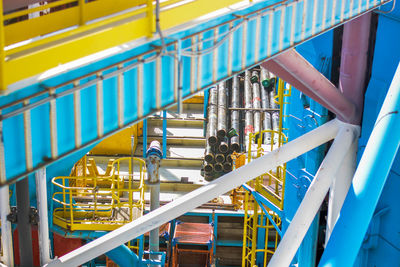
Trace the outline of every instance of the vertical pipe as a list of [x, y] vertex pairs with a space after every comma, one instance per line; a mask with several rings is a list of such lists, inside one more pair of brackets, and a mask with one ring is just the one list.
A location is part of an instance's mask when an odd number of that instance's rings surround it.
[[350, 190], [346, 198], [337, 221], [320, 262], [320, 266], [348, 266], [353, 265], [371, 220], [388, 175], [395, 157], [398, 152], [400, 141], [400, 115], [398, 111], [400, 108], [400, 63], [390, 87], [362, 157], [359, 163], [352, 182], [352, 190]]
[[[253, 107], [256, 108], [260, 109], [261, 107], [261, 100], [260, 85], [258, 77], [259, 75], [257, 71], [253, 71], [252, 73], [252, 77], [257, 77], [254, 79], [253, 88], [253, 100], [252, 98]], [[261, 112], [259, 111], [255, 111], [254, 114], [254, 131], [256, 134], [260, 132], [261, 130]]]
[[[160, 162], [163, 157], [159, 141], [152, 141], [149, 147], [146, 152], [146, 163], [148, 171], [148, 178], [147, 183], [150, 188], [150, 211], [153, 211], [159, 208], [160, 204], [159, 195], [160, 197], [160, 177], [159, 172]], [[159, 227], [150, 230], [149, 243], [149, 248], [150, 252], [159, 252]], [[158, 255], [152, 255], [151, 253], [150, 258], [155, 260], [159, 259]]]
[[342, 50], [341, 55], [340, 75], [339, 82], [339, 88], [342, 93], [346, 97], [356, 105], [358, 111], [356, 119], [354, 123], [359, 125], [361, 118], [361, 112], [363, 109], [363, 101], [368, 54], [370, 28], [371, 16], [371, 12], [364, 15], [349, 22], [344, 25]]
[[10, 186], [6, 185], [0, 188], [0, 209], [1, 231], [1, 246], [3, 254], [1, 259], [3, 263], [7, 266], [12, 267], [14, 266], [13, 245], [12, 234], [12, 228], [11, 224], [7, 219], [7, 215], [10, 214], [9, 195], [9, 187]]
[[[252, 102], [252, 94], [250, 78], [250, 73], [249, 71], [245, 71], [244, 90], [244, 92], [245, 108], [250, 109], [253, 107]], [[253, 112], [250, 110], [246, 110], [245, 113], [245, 130], [244, 128], [245, 134], [245, 146], [246, 148], [249, 144], [249, 135], [254, 132], [253, 119]]]
[[37, 203], [39, 215], [39, 241], [40, 261], [41, 265], [47, 264], [50, 260], [50, 243], [49, 234], [48, 217], [47, 194], [47, 189], [46, 170], [44, 167], [35, 173], [36, 182], [37, 198]]
[[225, 82], [221, 82], [218, 86], [218, 109], [217, 130], [217, 136], [220, 140], [224, 138], [226, 136], [227, 132], [226, 126], [227, 122], [227, 117], [226, 119], [227, 111], [227, 91], [225, 86]]
[[143, 149], [143, 158], [146, 158], [146, 154], [147, 140], [147, 119], [144, 119], [143, 122], [143, 145], [142, 143]]
[[[279, 118], [279, 113], [275, 112], [274, 111], [271, 115], [272, 129], [274, 132], [273, 137], [273, 144], [277, 144], [279, 139], [279, 137], [277, 133], [279, 132], [279, 122], [280, 116]], [[269, 94], [269, 98], [270, 108], [273, 109], [278, 109], [278, 105], [277, 105], [275, 97], [276, 95], [276, 79], [273, 79], [273, 83], [269, 89], [268, 96]]]
[[[265, 109], [270, 108], [270, 104], [268, 91], [269, 87], [269, 74], [267, 70], [265, 68], [261, 67], [261, 81], [262, 85], [261, 90], [261, 100], [262, 108]], [[272, 129], [271, 118], [271, 114], [268, 112], [264, 112], [263, 125], [263, 130], [270, 130]], [[266, 144], [270, 144], [271, 142], [271, 133], [267, 131], [264, 135], [263, 143]]]
[[273, 256], [270, 261], [268, 266], [272, 267], [279, 266], [289, 266], [301, 243], [308, 230], [326, 195], [333, 180], [334, 176], [340, 165], [344, 156], [347, 152], [355, 137], [354, 130], [354, 126], [349, 124], [343, 124], [340, 129], [339, 132], [318, 171], [298, 209]]
[[[233, 80], [232, 84], [231, 99], [231, 107], [234, 108], [239, 108], [239, 80], [238, 76], [234, 76], [232, 79]], [[237, 110], [232, 110], [231, 113], [231, 128], [233, 128], [237, 134], [238, 132], [239, 134], [239, 121], [240, 123], [239, 116], [239, 111]], [[231, 137], [230, 143], [230, 147], [232, 151], [234, 151], [239, 152], [240, 148], [239, 136], [235, 136]]]
[[32, 239], [31, 230], [31, 226], [29, 220], [30, 207], [29, 186], [29, 182], [28, 177], [16, 182], [16, 195], [17, 199], [18, 219], [18, 228], [20, 260], [20, 266], [25, 267], [29, 267], [34, 266], [33, 263]]
[[166, 158], [167, 154], [167, 114], [166, 110], [164, 110], [162, 111], [163, 119], [163, 158]]
[[217, 106], [218, 98], [218, 92], [216, 87], [212, 87], [214, 88], [210, 88], [209, 97], [208, 113], [207, 136], [207, 140], [211, 146], [216, 144], [217, 142], [217, 114], [218, 110]]

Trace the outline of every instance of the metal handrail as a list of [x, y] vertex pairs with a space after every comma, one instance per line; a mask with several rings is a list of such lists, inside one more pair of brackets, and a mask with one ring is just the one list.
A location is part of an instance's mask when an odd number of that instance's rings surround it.
[[[136, 208], [140, 212], [136, 215], [142, 216], [144, 209], [144, 181], [146, 173], [145, 162], [141, 159], [137, 158], [125, 157], [116, 160], [112, 162], [113, 169], [110, 175], [65, 177], [65, 176], [52, 178], [52, 184], [57, 187], [61, 191], [54, 192], [52, 198], [53, 202], [62, 206], [53, 210], [53, 219], [55, 224], [61, 227], [72, 230], [111, 230], [135, 219], [133, 215], [133, 209]], [[122, 208], [128, 208], [127, 216], [121, 219], [116, 217], [116, 212]], [[122, 171], [121, 164], [126, 162], [128, 167], [128, 172]], [[138, 166], [138, 174], [135, 174], [135, 165]], [[78, 181], [83, 182], [83, 186], [75, 186], [80, 183]], [[139, 194], [135, 200], [134, 194]], [[73, 181], [74, 186], [68, 185]], [[80, 198], [84, 200], [79, 202]], [[101, 197], [109, 197], [106, 199]], [[133, 167], [131, 162], [134, 162]]]

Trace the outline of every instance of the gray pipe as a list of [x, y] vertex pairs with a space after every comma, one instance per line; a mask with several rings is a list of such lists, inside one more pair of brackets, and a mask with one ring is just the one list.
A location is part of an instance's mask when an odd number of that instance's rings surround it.
[[210, 145], [215, 145], [217, 142], [217, 115], [218, 107], [217, 109], [218, 96], [218, 92], [216, 87], [211, 87], [209, 93], [208, 114], [207, 132], [206, 137], [207, 135], [207, 140]]
[[[238, 76], [234, 76], [232, 80], [231, 103], [231, 107], [234, 108], [238, 108], [240, 107], [239, 96], [239, 80]], [[231, 113], [231, 128], [233, 128], [238, 134], [239, 132], [239, 125], [240, 121], [239, 116], [239, 111], [237, 110], [232, 110]], [[240, 145], [239, 136], [233, 136], [230, 140], [230, 147], [232, 151], [234, 151], [239, 152], [240, 148]]]
[[[245, 71], [244, 90], [245, 109], [246, 108], [253, 108], [252, 101], [252, 94], [250, 78], [250, 73], [249, 71]], [[244, 128], [245, 136], [245, 147], [247, 147], [249, 143], [249, 134], [254, 132], [253, 117], [253, 112], [251, 111], [245, 111], [245, 130]]]
[[[253, 108], [261, 108], [261, 100], [260, 89], [260, 85], [258, 81], [258, 77], [259, 75], [257, 71], [253, 71], [252, 74], [252, 76], [253, 80], [257, 79], [257, 81], [253, 83], [252, 90], [253, 88]], [[254, 111], [254, 131], [257, 135], [258, 134], [261, 132], [261, 112], [259, 111]]]
[[[215, 160], [217, 163], [223, 163], [225, 160], [225, 155], [221, 153], [218, 153], [217, 155], [216, 153]], [[214, 168], [215, 170], [215, 166], [214, 164]]]
[[204, 158], [205, 162], [210, 163], [214, 161], [215, 153], [215, 147], [210, 145], [208, 141], [207, 141], [206, 145], [205, 154]]
[[31, 225], [29, 220], [30, 208], [29, 183], [28, 176], [22, 180], [16, 183], [16, 192], [18, 215], [18, 230], [19, 234], [18, 238], [19, 242], [20, 262], [20, 266], [24, 267], [28, 267], [33, 266], [33, 257], [32, 242]]
[[225, 82], [221, 82], [218, 86], [218, 113], [217, 134], [217, 138], [222, 139], [226, 136], [227, 132], [227, 125], [226, 127], [227, 121], [227, 117], [226, 119], [227, 113], [227, 99], [228, 99], [227, 95], [228, 91], [227, 91], [225, 86]]
[[[267, 90], [268, 89], [264, 87], [264, 83], [265, 84], [267, 88], [269, 83], [267, 84], [266, 82], [262, 82], [263, 86], [261, 88], [261, 100], [262, 108], [271, 108], [270, 104], [269, 95]], [[263, 130], [270, 130], [272, 129], [271, 114], [268, 112], [264, 112], [263, 115], [264, 115], [263, 122]], [[269, 75], [268, 71], [264, 68], [261, 68], [261, 80], [264, 81], [269, 81]], [[264, 137], [263, 143], [266, 144], [270, 144], [271, 142], [271, 133], [269, 132], [265, 132]]]
[[225, 137], [221, 140], [219, 147], [218, 146], [218, 151], [225, 154], [226, 153], [229, 151], [228, 139], [229, 138]]
[[[276, 134], [279, 130], [279, 113], [277, 112], [273, 112], [271, 116], [272, 118], [272, 128], [275, 133], [274, 134], [274, 141], [273, 139], [274, 144], [278, 143], [279, 138], [278, 134]], [[275, 84], [273, 84], [271, 90], [269, 91], [270, 107], [273, 109], [277, 109], [279, 108], [275, 101], [275, 95], [276, 97], [275, 88]]]
[[[160, 180], [159, 169], [161, 160], [163, 155], [162, 154], [161, 146], [159, 142], [155, 140], [156, 141], [152, 141], [146, 153], [146, 165], [147, 169], [148, 177], [147, 183], [150, 188], [150, 211], [158, 209], [160, 205]], [[149, 242], [149, 250], [155, 252], [159, 252], [159, 229], [158, 227], [150, 231]], [[150, 255], [152, 259], [159, 259], [159, 255]]]

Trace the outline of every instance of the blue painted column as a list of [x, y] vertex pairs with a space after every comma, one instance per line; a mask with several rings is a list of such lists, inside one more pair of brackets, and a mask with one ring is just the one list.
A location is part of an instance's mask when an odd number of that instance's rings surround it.
[[377, 204], [393, 162], [397, 153], [400, 141], [400, 63], [393, 80], [382, 107], [354, 177], [351, 187], [344, 204], [339, 218], [334, 228], [331, 236], [320, 262], [319, 266], [352, 266], [354, 263]]

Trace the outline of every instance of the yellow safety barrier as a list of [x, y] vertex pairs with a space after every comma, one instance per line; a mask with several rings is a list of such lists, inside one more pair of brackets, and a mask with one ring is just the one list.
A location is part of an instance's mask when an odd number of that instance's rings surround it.
[[56, 177], [51, 180], [57, 191], [52, 196], [53, 202], [62, 206], [55, 209], [53, 213], [53, 223], [59, 226], [72, 231], [77, 230], [102, 230], [106, 231], [113, 230], [143, 215], [144, 207], [144, 182], [146, 170], [145, 163], [142, 159], [127, 157], [113, 161], [112, 165], [112, 169], [109, 176], [104, 175], [96, 176], [88, 176], [85, 169], [85, 176], [65, 177]]
[[[155, 17], [154, 13], [155, 5], [152, 0], [136, 0], [132, 1], [120, 0], [98, 0], [94, 1], [80, 0], [61, 0], [48, 3], [44, 2], [39, 6], [15, 11], [4, 15], [2, 1], [0, 5], [0, 33], [0, 90], [6, 90], [8, 85], [33, 76], [60, 65], [143, 37], [151, 37], [155, 32]], [[225, 8], [242, 0], [222, 0], [218, 1], [208, 0], [185, 1], [180, 0], [161, 1], [160, 26], [162, 30], [170, 29], [217, 10]]]
[[[279, 166], [273, 170], [271, 170], [253, 180], [248, 183], [251, 187], [264, 196], [280, 209], [283, 209], [283, 204], [285, 180], [286, 172], [286, 164], [282, 164], [284, 165]], [[248, 161], [249, 163], [252, 159], [260, 157], [273, 150], [281, 146], [287, 142], [287, 137], [281, 132], [270, 130], [264, 130], [259, 133], [250, 133], [249, 138]], [[257, 138], [266, 133], [271, 133], [271, 143], [265, 145], [261, 143], [262, 138]], [[253, 144], [257, 142], [256, 151], [252, 151]]]
[[[263, 263], [261, 266], [266, 266], [276, 249], [278, 245], [280, 238], [279, 234], [275, 227], [281, 227], [281, 220], [277, 214], [263, 204], [263, 209], [251, 193], [247, 191], [243, 195], [244, 219], [243, 244], [242, 257], [242, 266], [251, 267], [256, 266], [256, 260], [258, 255], [262, 255]], [[283, 122], [284, 114], [283, 110], [287, 99], [291, 94], [291, 86], [286, 84], [283, 80], [279, 79], [277, 94], [274, 100], [279, 107], [279, 127], [278, 131], [266, 130], [256, 133], [250, 133], [248, 143], [247, 162], [264, 155], [280, 147], [289, 140], [284, 133]], [[280, 210], [283, 210], [286, 172], [286, 164], [283, 164], [272, 170], [271, 170], [247, 183], [256, 193], [263, 196]], [[260, 246], [258, 239], [264, 239], [264, 244]], [[270, 140], [270, 142], [265, 142], [265, 140]], [[269, 214], [264, 214], [266, 210]], [[258, 236], [263, 232], [263, 236]]]

